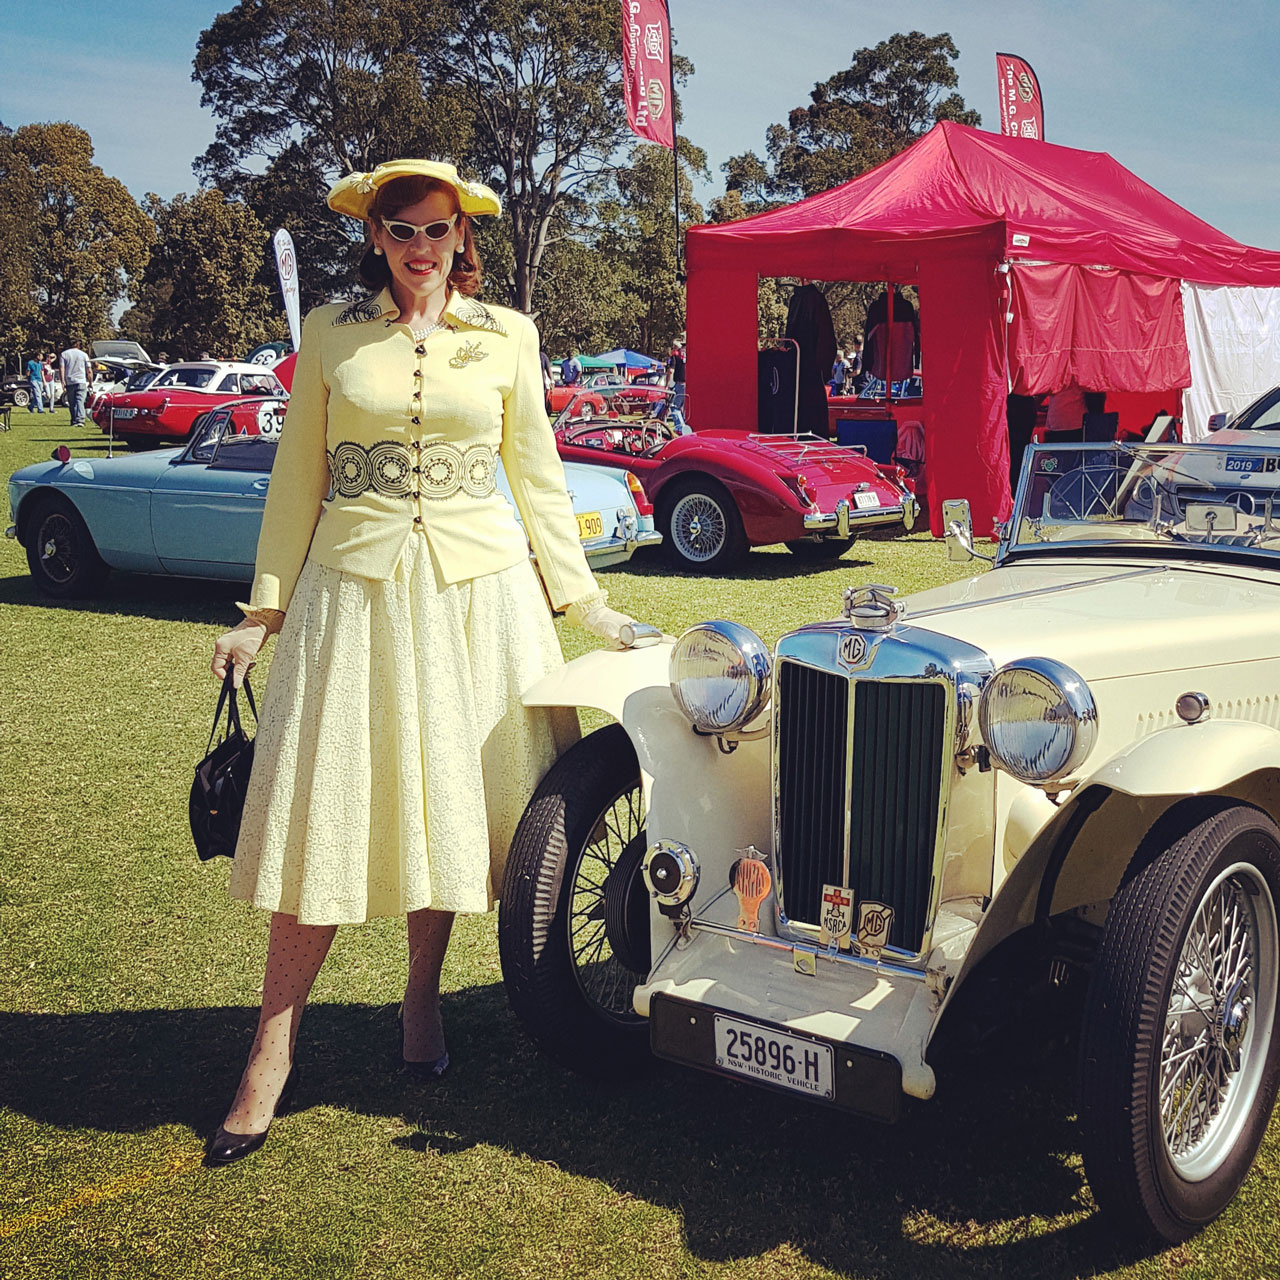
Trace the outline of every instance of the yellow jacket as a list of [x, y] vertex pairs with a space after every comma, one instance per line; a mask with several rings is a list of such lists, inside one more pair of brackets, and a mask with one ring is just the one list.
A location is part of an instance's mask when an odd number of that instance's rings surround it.
[[[316, 307], [305, 319], [290, 400], [269, 485], [249, 606], [286, 610], [307, 555], [328, 567], [374, 579], [392, 579], [408, 538], [425, 533], [443, 576], [450, 583], [506, 569], [526, 557], [531, 543], [552, 604], [559, 610], [598, 591], [582, 550], [559, 456], [545, 411], [537, 331], [529, 317], [453, 293], [442, 318], [449, 325], [416, 342], [387, 290], [371, 298]], [[495, 488], [495, 457], [499, 455], [524, 525], [523, 533], [508, 502]]]

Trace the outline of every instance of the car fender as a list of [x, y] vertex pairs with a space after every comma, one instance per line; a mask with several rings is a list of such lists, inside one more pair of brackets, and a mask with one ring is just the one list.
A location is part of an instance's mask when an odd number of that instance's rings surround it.
[[[727, 887], [729, 870], [738, 851], [752, 844], [767, 854], [772, 851], [769, 738], [741, 742], [731, 753], [720, 750], [717, 738], [697, 735], [676, 703], [668, 679], [670, 643], [632, 650], [596, 650], [576, 659], [543, 678], [523, 694], [524, 705], [599, 710], [622, 725], [634, 747], [640, 764], [648, 843], [664, 838], [681, 841], [697, 852], [703, 873], [693, 909], [719, 895]], [[671, 923], [654, 911], [651, 921], [655, 956], [671, 942]]]
[[25, 549], [31, 536], [31, 517], [40, 498], [54, 494], [72, 505], [84, 521], [99, 555], [112, 569], [158, 574], [163, 571], [150, 537], [149, 495], [127, 487], [94, 484], [94, 459], [75, 458], [68, 463], [39, 464], [43, 469], [34, 475], [29, 468], [23, 478], [24, 489], [14, 514], [18, 541]]
[[993, 947], [1019, 930], [1046, 922], [1052, 916], [1109, 902], [1143, 843], [1166, 845], [1201, 819], [1216, 804], [1242, 803], [1257, 807], [1280, 822], [1280, 730], [1259, 722], [1227, 719], [1170, 727], [1130, 744], [1086, 776], [1057, 807], [1038, 788], [1028, 787], [1011, 804], [1002, 839], [1005, 861], [1013, 864], [980, 922], [947, 995], [947, 999]]
[[[644, 480], [655, 509], [661, 506], [665, 488], [680, 477], [706, 477], [724, 486], [735, 502], [748, 540], [752, 545], [767, 545], [804, 536], [803, 516], [809, 509], [781, 479], [776, 467], [744, 453], [716, 447], [714, 438], [703, 441], [696, 434], [673, 441], [663, 452], [662, 463], [656, 473], [647, 473]], [[650, 486], [649, 475], [655, 476]]]

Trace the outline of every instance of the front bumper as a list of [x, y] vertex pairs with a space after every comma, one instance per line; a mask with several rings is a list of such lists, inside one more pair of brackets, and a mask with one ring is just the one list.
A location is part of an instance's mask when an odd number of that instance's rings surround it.
[[[901, 1067], [891, 1055], [816, 1036], [803, 1038], [817, 1048], [829, 1048], [833, 1063], [831, 1098], [815, 1099], [842, 1110], [886, 1122], [895, 1122], [900, 1117], [903, 1092]], [[660, 993], [653, 995], [650, 1007], [651, 1046], [656, 1056], [740, 1080], [743, 1076], [718, 1066], [714, 1031], [715, 1013], [702, 1003]], [[795, 1090], [762, 1079], [754, 1081], [778, 1091], [795, 1094]]]
[[841, 499], [832, 513], [815, 511], [806, 513], [802, 519], [807, 533], [819, 534], [827, 533], [839, 538], [847, 538], [860, 529], [900, 523], [909, 531], [913, 528], [919, 512], [919, 504], [913, 496], [905, 495], [901, 504], [895, 506], [859, 509], [852, 506], [847, 499]]
[[[891, 1120], [897, 1108], [881, 1102], [886, 1073], [892, 1075], [901, 1092], [924, 1100], [934, 1095], [936, 1078], [924, 1055], [941, 1004], [924, 968], [911, 968], [885, 959], [878, 962], [831, 954], [814, 943], [794, 942], [764, 933], [748, 935], [737, 930], [737, 901], [728, 889], [695, 915], [687, 947], [668, 946], [645, 983], [635, 989], [633, 1006], [643, 1017], [671, 1016], [660, 1012], [665, 998], [698, 1005], [707, 1013], [722, 1012], [836, 1046], [836, 1106]], [[689, 1036], [671, 1041], [669, 1024], [651, 1032], [656, 1054], [715, 1071], [715, 1062], [705, 1060], [705, 1031], [687, 1021], [696, 1014], [684, 1011]], [[841, 1096], [841, 1072], [871, 1090], [860, 1106]], [[971, 926], [957, 920], [953, 925], [970, 937]]]
[[628, 557], [638, 548], [656, 545], [662, 542], [662, 534], [656, 531], [637, 531], [628, 533], [624, 536], [615, 533], [583, 541], [581, 545], [589, 561], [597, 561], [603, 557]]

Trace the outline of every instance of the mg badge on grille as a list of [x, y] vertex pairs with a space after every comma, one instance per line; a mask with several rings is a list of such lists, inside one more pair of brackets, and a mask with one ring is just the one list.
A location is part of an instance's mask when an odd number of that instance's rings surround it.
[[828, 946], [834, 941], [840, 949], [848, 948], [852, 926], [854, 897], [851, 888], [824, 883], [821, 900], [819, 941], [821, 946]]
[[855, 669], [865, 664], [869, 655], [869, 646], [866, 638], [861, 634], [856, 632], [842, 636], [839, 645], [838, 656], [841, 664], [851, 669]]
[[873, 901], [864, 901], [859, 904], [857, 939], [859, 954], [872, 958], [877, 958], [887, 943], [894, 917], [894, 909], [885, 903]]

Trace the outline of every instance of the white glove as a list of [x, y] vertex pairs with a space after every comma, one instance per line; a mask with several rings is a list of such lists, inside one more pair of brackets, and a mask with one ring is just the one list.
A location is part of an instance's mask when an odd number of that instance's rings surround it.
[[658, 629], [636, 621], [628, 615], [607, 607], [607, 593], [601, 589], [568, 605], [566, 612], [568, 620], [606, 641], [612, 647], [618, 649], [637, 647], [657, 642], [663, 638]]
[[622, 637], [623, 627], [635, 627], [635, 621], [630, 616], [608, 607], [606, 603], [599, 603], [581, 614], [577, 624], [617, 648], [623, 648]]

